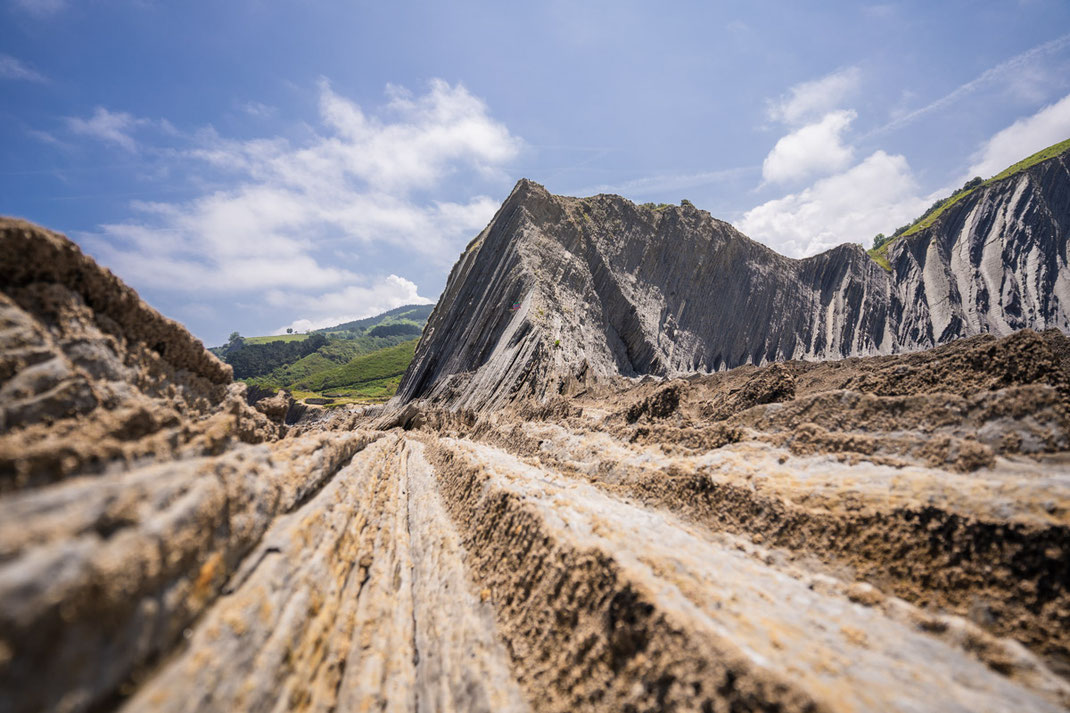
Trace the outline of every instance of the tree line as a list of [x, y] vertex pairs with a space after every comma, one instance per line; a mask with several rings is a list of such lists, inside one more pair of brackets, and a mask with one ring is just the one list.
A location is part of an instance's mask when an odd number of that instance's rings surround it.
[[327, 337], [322, 334], [314, 334], [303, 340], [297, 341], [275, 341], [259, 344], [249, 344], [235, 332], [232, 336], [223, 360], [233, 367], [235, 378], [241, 379], [264, 375], [285, 364], [293, 362], [315, 352], [328, 343]]

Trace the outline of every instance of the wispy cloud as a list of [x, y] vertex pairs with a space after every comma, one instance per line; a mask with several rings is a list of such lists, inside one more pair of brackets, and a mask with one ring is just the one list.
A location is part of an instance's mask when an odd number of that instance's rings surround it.
[[239, 108], [245, 113], [256, 118], [269, 118], [275, 115], [277, 108], [260, 102], [252, 101], [239, 104]]
[[643, 177], [619, 183], [589, 185], [568, 192], [574, 195], [585, 196], [601, 193], [619, 194], [624, 196], [643, 197], [660, 194], [670, 191], [696, 187], [734, 179], [757, 172], [758, 166], [745, 166], [706, 172], [688, 173], [666, 173]]
[[42, 83], [48, 82], [48, 78], [44, 75], [16, 58], [5, 54], [0, 54], [0, 79], [18, 80]]
[[68, 130], [76, 134], [90, 137], [103, 141], [113, 143], [128, 151], [133, 152], [137, 151], [137, 143], [131, 134], [137, 127], [152, 124], [151, 120], [138, 118], [124, 112], [112, 112], [103, 107], [97, 107], [92, 116], [87, 119], [72, 117], [67, 119]]
[[21, 10], [38, 17], [46, 17], [54, 15], [67, 7], [67, 0], [12, 0], [12, 4]]
[[1019, 76], [1026, 72], [1030, 64], [1040, 58], [1054, 53], [1070, 46], [1070, 32], [1017, 55], [987, 70], [972, 80], [963, 84], [931, 103], [897, 117], [891, 121], [867, 133], [863, 138], [869, 138], [899, 129], [926, 115], [952, 105], [968, 95], [987, 85]]

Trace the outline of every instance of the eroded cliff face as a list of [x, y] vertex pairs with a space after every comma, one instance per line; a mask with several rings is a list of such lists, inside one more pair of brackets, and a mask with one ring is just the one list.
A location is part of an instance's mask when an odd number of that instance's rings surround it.
[[1025, 327], [1070, 329], [1070, 271], [1067, 267], [1067, 224], [1070, 220], [1070, 175], [1065, 154], [968, 197], [930, 228], [893, 245], [891, 274], [871, 261], [860, 246], [847, 244], [811, 258], [795, 260], [779, 255], [689, 204], [653, 210], [607, 194], [584, 199], [555, 196], [531, 181], [521, 180], [487, 228], [468, 247], [455, 268], [398, 392], [401, 402], [422, 398], [459, 407], [495, 407], [519, 397], [568, 393], [596, 380], [647, 375], [667, 376], [793, 359], [826, 359], [912, 351], [983, 332], [1004, 335]]
[[[0, 221], [0, 408], [0, 713], [130, 711], [553, 711], [775, 710], [795, 712], [1062, 711], [1070, 701], [1070, 340], [1058, 330], [977, 336], [912, 354], [811, 362], [796, 360], [671, 379], [621, 383], [594, 376], [691, 366], [645, 312], [605, 308], [657, 299], [671, 288], [617, 278], [621, 263], [658, 276], [657, 254], [614, 254], [609, 237], [577, 232], [570, 246], [531, 227], [529, 220], [574, 220], [550, 202], [544, 214], [518, 209], [478, 239], [498, 242], [501, 259], [473, 244], [456, 270], [435, 327], [443, 352], [424, 353], [425, 388], [449, 407], [411, 401], [402, 410], [340, 409], [287, 426], [285, 396], [246, 405], [244, 387], [182, 327], [161, 316], [63, 237], [18, 221]], [[849, 251], [838, 266], [826, 257], [793, 268], [796, 294], [833, 297], [855, 255]], [[765, 253], [699, 212], [676, 217], [715, 229], [708, 242], [742, 269], [755, 269]], [[484, 275], [508, 304], [498, 320], [464, 319], [500, 299], [463, 276]], [[498, 408], [462, 409], [469, 387], [501, 389]], [[552, 319], [543, 302], [554, 290], [591, 298]], [[446, 373], [474, 359], [489, 367], [473, 376], [439, 378], [435, 359]], [[542, 398], [561, 373], [575, 394]], [[557, 267], [544, 289], [530, 265]], [[512, 241], [512, 226], [528, 232], [529, 241]]]
[[687, 204], [662, 210], [645, 209], [613, 195], [582, 199], [553, 196], [535, 183], [521, 180], [489, 226], [470, 245], [455, 268], [398, 393], [402, 401], [426, 396], [464, 406], [497, 405], [517, 396], [558, 394], [570, 384], [619, 376], [670, 375], [796, 358], [827, 358], [876, 353], [889, 348], [888, 319], [891, 285], [887, 275], [856, 246], [846, 246], [806, 260], [790, 260], [743, 236], [731, 226]]
[[925, 346], [979, 333], [1005, 334], [1024, 328], [1055, 328], [1070, 332], [1070, 271], [1067, 266], [1067, 247], [1070, 236], [1070, 154], [1064, 153], [1007, 179], [982, 188], [948, 209], [932, 227], [893, 243], [888, 253], [894, 272], [895, 300], [902, 312], [897, 332], [901, 344]]

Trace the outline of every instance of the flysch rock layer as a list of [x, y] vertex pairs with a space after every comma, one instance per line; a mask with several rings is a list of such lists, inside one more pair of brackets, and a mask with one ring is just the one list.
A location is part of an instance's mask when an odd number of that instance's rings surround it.
[[[244, 388], [179, 325], [162, 317], [63, 237], [17, 221], [0, 223], [3, 313], [0, 394], [0, 711], [654, 711], [1058, 711], [1070, 708], [1070, 344], [1058, 329], [976, 336], [915, 353], [816, 362], [793, 360], [674, 378], [620, 380], [645, 354], [628, 315], [614, 317], [620, 345], [606, 348], [599, 321], [547, 345], [518, 332], [468, 319], [488, 305], [453, 279], [461, 341], [424, 361], [485, 353], [484, 372], [426, 371], [425, 397], [395, 409], [341, 409], [287, 426], [285, 397], [248, 407]], [[539, 315], [532, 290], [519, 289], [513, 314]], [[548, 243], [502, 242], [503, 251], [559, 250]], [[557, 363], [571, 365], [565, 389], [547, 388]], [[622, 366], [599, 374], [594, 356], [601, 348]], [[490, 254], [472, 246], [454, 273]]]
[[231, 368], [212, 355], [179, 324], [160, 315], [106, 269], [102, 269], [64, 237], [18, 220], [0, 219], [0, 493], [47, 484], [76, 473], [103, 472], [150, 460], [165, 460], [179, 455], [217, 453], [236, 441], [254, 443], [277, 438], [285, 428], [245, 404], [244, 386], [233, 384]]
[[1070, 330], [1070, 272], [1066, 250], [1070, 229], [1070, 154], [1062, 154], [967, 196], [925, 231], [896, 241], [890, 251], [891, 273], [878, 266], [858, 244], [847, 244], [799, 261], [780, 255], [689, 204], [651, 208], [608, 194], [581, 199], [555, 196], [531, 181], [521, 180], [486, 229], [469, 245], [455, 266], [397, 394], [401, 402], [423, 399], [464, 408], [498, 407], [514, 398], [562, 393], [597, 379], [650, 375], [667, 376], [793, 359], [824, 359], [909, 352], [984, 332], [1004, 336], [1022, 328]]

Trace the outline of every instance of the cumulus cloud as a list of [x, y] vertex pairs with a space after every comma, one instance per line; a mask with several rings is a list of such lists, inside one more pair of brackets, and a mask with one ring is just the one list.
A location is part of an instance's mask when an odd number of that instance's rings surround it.
[[[388, 88], [388, 102], [375, 115], [335, 92], [325, 80], [319, 87], [320, 125], [300, 144], [277, 137], [241, 141], [222, 138], [211, 128], [198, 133], [195, 146], [179, 154], [181, 160], [198, 162], [221, 175], [213, 181], [231, 186], [178, 203], [134, 203], [135, 219], [101, 226], [99, 232], [80, 236], [96, 257], [137, 286], [188, 293], [260, 293], [260, 303], [292, 309], [311, 324], [374, 313], [406, 302], [424, 302], [413, 283], [395, 275], [376, 281], [364, 275], [378, 270], [364, 266], [367, 253], [390, 251], [395, 265], [412, 259], [444, 265], [492, 217], [498, 202], [479, 195], [458, 202], [438, 198], [448, 178], [458, 173], [499, 178], [502, 164], [516, 156], [522, 143], [488, 113], [486, 105], [463, 87], [436, 80], [419, 96], [396, 87]], [[71, 125], [128, 149], [134, 118], [101, 109], [99, 122]]]
[[843, 143], [843, 134], [857, 115], [853, 111], [835, 111], [826, 115], [819, 121], [805, 126], [781, 138], [763, 162], [762, 173], [765, 182], [778, 183], [801, 180], [815, 175], [831, 173], [845, 168], [852, 159], [853, 149]]
[[967, 175], [989, 178], [1024, 158], [1053, 144], [1070, 139], [1070, 94], [1059, 101], [1044, 108], [1032, 116], [1018, 120], [989, 139], [977, 153]]
[[276, 330], [274, 334], [283, 334], [288, 327], [300, 331], [320, 329], [376, 315], [394, 308], [410, 304], [428, 304], [433, 301], [420, 295], [417, 286], [412, 282], [396, 275], [391, 274], [383, 278], [364, 280], [364, 284], [347, 286], [339, 290], [316, 296], [279, 290], [269, 291], [266, 296], [268, 303], [280, 307], [293, 307], [306, 316]]
[[860, 83], [861, 73], [857, 67], [849, 67], [837, 71], [819, 79], [795, 85], [783, 96], [776, 100], [770, 101], [768, 105], [768, 115], [773, 120], [789, 124], [796, 124], [811, 120], [841, 106], [842, 102], [857, 89]]
[[0, 54], [0, 79], [5, 79], [26, 81], [44, 83], [48, 81], [47, 77], [14, 57], [4, 54]]
[[877, 151], [849, 170], [820, 180], [804, 190], [760, 205], [747, 212], [736, 225], [742, 232], [789, 256], [800, 257], [812, 255], [845, 242], [869, 243], [874, 235], [910, 221], [924, 211], [931, 199], [917, 196], [918, 187], [906, 159], [902, 156]]

